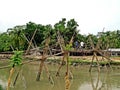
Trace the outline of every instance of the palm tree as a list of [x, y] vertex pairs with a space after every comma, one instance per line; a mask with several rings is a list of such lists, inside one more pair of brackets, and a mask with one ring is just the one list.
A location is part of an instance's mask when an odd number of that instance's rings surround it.
[[10, 37], [11, 41], [11, 45], [12, 45], [14, 49], [19, 50], [23, 49], [26, 42], [26, 41], [23, 35], [23, 28], [24, 30], [23, 26], [16, 26], [16, 27], [9, 29], [8, 28], [8, 33]]

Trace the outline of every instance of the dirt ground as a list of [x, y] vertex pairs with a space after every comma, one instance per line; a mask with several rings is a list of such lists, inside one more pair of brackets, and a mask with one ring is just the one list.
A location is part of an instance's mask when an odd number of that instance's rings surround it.
[[[70, 56], [71, 59], [75, 59], [88, 60], [92, 60], [92, 57], [94, 56]], [[6, 58], [7, 59], [11, 57], [11, 53], [9, 56], [9, 54], [5, 55], [7, 54], [0, 54], [0, 59], [5, 59]], [[111, 60], [120, 62], [120, 56], [113, 56], [109, 58], [111, 59]], [[62, 56], [53, 56], [51, 57], [47, 57], [50, 59], [62, 59]], [[28, 56], [30, 55], [24, 57], [33, 58], [39, 59], [43, 57], [40, 56], [33, 56], [35, 55], [31, 56], [33, 55]], [[102, 57], [100, 56], [97, 57], [99, 58], [97, 59], [102, 60]]]
[[[94, 56], [70, 56], [71, 59], [75, 59], [88, 60], [92, 60], [92, 57]], [[119, 61], [120, 63], [120, 57], [110, 57], [111, 60], [115, 61]], [[56, 56], [54, 57], [49, 57], [49, 59], [62, 59], [62, 56]], [[102, 60], [102, 57], [100, 56], [96, 57], [100, 60]], [[96, 60], [95, 58], [94, 60]]]

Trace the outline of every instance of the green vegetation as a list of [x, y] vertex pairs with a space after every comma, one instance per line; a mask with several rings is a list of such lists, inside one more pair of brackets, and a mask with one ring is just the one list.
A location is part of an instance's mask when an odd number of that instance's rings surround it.
[[14, 53], [14, 55], [12, 56], [10, 61], [12, 66], [16, 66], [21, 65], [22, 61], [22, 57], [23, 51], [13, 51]]
[[0, 86], [0, 90], [3, 90], [1, 84]]
[[[8, 29], [7, 32], [1, 33], [0, 34], [0, 52], [11, 51], [15, 52], [14, 53], [10, 60], [11, 69], [10, 72], [8, 79], [8, 83], [7, 90], [9, 90], [9, 89], [11, 82], [12, 77], [16, 66], [21, 66], [22, 64], [22, 59], [23, 51], [26, 50], [30, 51], [29, 50], [28, 46], [32, 46], [33, 48], [38, 46], [43, 48], [42, 60], [41, 61], [40, 66], [36, 80], [38, 81], [40, 77], [42, 70], [43, 65], [45, 68], [49, 78], [50, 78], [50, 75], [47, 68], [44, 64], [44, 62], [47, 58], [48, 50], [51, 49], [51, 47], [54, 48], [61, 48], [62, 45], [63, 53], [63, 61], [60, 66], [57, 73], [58, 74], [61, 67], [65, 60], [66, 62], [67, 60], [67, 65], [65, 80], [65, 85], [66, 89], [70, 88], [70, 83], [68, 71], [70, 71], [69, 69], [69, 65], [75, 66], [79, 65], [83, 65], [83, 64], [87, 65], [91, 63], [91, 60], [75, 59], [70, 59], [69, 55], [69, 51], [73, 49], [76, 45], [75, 43], [77, 40], [78, 44], [83, 41], [85, 44], [84, 49], [89, 49], [93, 48], [90, 46], [92, 46], [89, 40], [89, 36], [94, 42], [92, 43], [96, 46], [98, 41], [100, 40], [100, 49], [104, 50], [110, 48], [120, 48], [120, 30], [114, 31], [110, 31], [98, 33], [98, 35], [92, 35], [94, 34], [87, 35], [83, 35], [79, 33], [78, 26], [79, 26], [75, 20], [73, 19], [68, 20], [68, 22], [64, 17], [63, 19], [56, 23], [52, 26], [51, 24], [47, 25], [38, 24], [31, 22], [29, 22], [25, 25], [19, 25]], [[99, 62], [100, 66], [104, 66], [108, 64], [108, 62], [104, 61]], [[120, 62], [111, 61], [110, 64], [116, 65], [120, 65]], [[47, 60], [49, 63], [49, 61], [55, 63], [53, 62], [61, 64], [60, 63], [61, 60], [57, 60], [51, 61], [53, 60]], [[13, 85], [15, 85], [15, 83], [19, 74], [21, 67], [20, 67], [19, 71], [15, 79], [15, 81]], [[93, 66], [98, 66], [97, 63], [97, 61], [93, 61]], [[58, 36], [61, 37], [60, 43], [59, 44]], [[31, 41], [33, 43], [30, 45]], [[59, 32], [60, 36], [58, 34]], [[33, 40], [30, 39], [33, 38]], [[1, 90], [1, 85], [0, 88]], [[35, 31], [35, 35], [34, 33]], [[34, 35], [34, 39], [33, 37]], [[50, 44], [50, 48], [49, 47]]]
[[[90, 47], [90, 43], [89, 45], [88, 39], [89, 35], [83, 35], [79, 33], [78, 26], [79, 26], [75, 20], [74, 19], [70, 19], [68, 22], [64, 17], [63, 19], [56, 23], [52, 26], [51, 24], [47, 25], [37, 24], [33, 22], [29, 22], [25, 24], [27, 25], [18, 25], [12, 28], [10, 28], [6, 31], [8, 32], [0, 33], [0, 52], [8, 51], [19, 50], [26, 50], [29, 44], [27, 40], [31, 41], [30, 40], [35, 30], [37, 29], [37, 31], [34, 38], [33, 42], [39, 47], [43, 46], [44, 45], [43, 43], [46, 37], [50, 35], [51, 41], [50, 40], [50, 45], [55, 47], [57, 41], [57, 33], [58, 29], [59, 31], [63, 37], [66, 45], [67, 44], [68, 44], [70, 40], [70, 39], [75, 32], [74, 42], [76, 41], [81, 42], [85, 42], [86, 45], [89, 49]], [[95, 45], [98, 40], [98, 36], [102, 41], [102, 45], [101, 43], [103, 49], [107, 46], [105, 46], [107, 42], [109, 44], [109, 48], [120, 48], [120, 30], [115, 30], [117, 31], [109, 31], [100, 33], [97, 35], [95, 35], [91, 34], [92, 40], [93, 38], [94, 42]], [[74, 44], [73, 45], [74, 47]]]
[[12, 63], [10, 63], [12, 67], [11, 68], [8, 80], [8, 83], [7, 90], [9, 90], [9, 89], [11, 82], [12, 74], [13, 76], [15, 66], [21, 65], [22, 61], [22, 53], [24, 52], [20, 51], [14, 51], [14, 55], [12, 56], [10, 62]]

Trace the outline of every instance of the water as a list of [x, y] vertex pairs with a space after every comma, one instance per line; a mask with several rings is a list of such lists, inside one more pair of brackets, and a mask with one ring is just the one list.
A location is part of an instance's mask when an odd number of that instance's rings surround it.
[[[64, 68], [63, 66], [60, 72], [60, 77], [56, 77], [55, 75], [58, 68], [58, 65], [49, 65], [47, 64], [50, 73], [54, 81], [54, 84], [51, 84], [48, 79], [47, 76], [45, 69], [43, 67], [43, 73], [42, 71], [41, 79], [40, 81], [36, 81], [36, 78], [39, 67], [39, 62], [33, 62], [35, 63], [31, 63], [23, 65], [18, 78], [15, 86], [13, 88], [13, 82], [15, 79], [15, 77], [19, 68], [15, 68], [14, 74], [12, 78], [12, 82], [10, 88], [10, 90], [65, 90], [65, 82], [64, 78], [66, 69], [65, 65]], [[92, 73], [89, 73], [88, 70], [89, 67], [84, 65], [82, 66], [83, 65], [75, 67], [70, 67], [70, 71], [71, 69], [73, 76], [73, 80], [72, 78], [71, 83], [70, 90], [120, 90], [120, 70], [118, 69], [114, 69], [112, 72], [110, 69], [108, 73], [104, 68], [103, 70], [102, 68], [100, 73], [97, 72], [97, 68], [93, 68], [92, 71]], [[9, 72], [10, 68], [5, 68], [7, 69], [0, 69], [0, 90], [5, 90], [5, 89], [7, 85], [7, 78], [8, 80]]]

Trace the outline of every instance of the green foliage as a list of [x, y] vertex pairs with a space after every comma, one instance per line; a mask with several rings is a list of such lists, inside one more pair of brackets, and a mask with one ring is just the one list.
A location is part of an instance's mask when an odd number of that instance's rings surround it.
[[25, 43], [26, 41], [23, 35], [23, 30], [25, 26], [16, 26], [13, 28], [8, 29], [7, 33], [9, 34], [10, 45], [14, 48], [13, 49], [19, 50], [23, 50], [24, 48]]
[[105, 47], [114, 48], [120, 48], [120, 30], [116, 30], [118, 31], [111, 31], [103, 32], [100, 37], [100, 38], [102, 42], [101, 41], [101, 45], [104, 49]]
[[65, 30], [66, 19], [64, 17], [63, 19], [54, 25], [55, 29], [58, 30], [59, 30], [62, 34]]
[[[32, 22], [28, 22], [26, 25], [26, 28], [24, 30], [24, 34], [27, 38], [29, 41], [31, 39], [35, 30], [37, 29], [37, 31], [34, 38], [33, 42], [37, 44], [39, 46], [44, 39], [43, 30], [44, 32], [44, 25], [40, 24], [37, 24]], [[28, 46], [28, 43], [25, 45]]]
[[10, 40], [8, 34], [4, 33], [3, 33], [1, 34], [0, 35], [0, 51], [2, 52], [3, 51], [7, 51], [11, 49], [10, 46]]
[[3, 90], [2, 86], [0, 84], [0, 90]]
[[[59, 21], [59, 22], [54, 25], [54, 28], [56, 31], [59, 30], [61, 35], [63, 36], [65, 43], [68, 43], [75, 32], [76, 35], [74, 36], [78, 36], [77, 35], [79, 31], [77, 29], [78, 25], [76, 21], [73, 19], [68, 20], [70, 21], [66, 21], [66, 20], [64, 17], [63, 19]], [[74, 38], [76, 39], [76, 37]]]
[[10, 60], [12, 66], [15, 65], [13, 66], [20, 65], [21, 65], [22, 61], [22, 59], [23, 51], [14, 51], [14, 55], [13, 55]]
[[52, 29], [53, 29], [51, 25], [48, 25], [44, 26], [44, 32], [43, 30], [44, 39], [45, 39], [51, 36]]
[[72, 44], [66, 44], [65, 49], [65, 50], [69, 50], [68, 51], [72, 49]]
[[[33, 22], [29, 22], [25, 24], [27, 25], [18, 25], [12, 28], [9, 28], [7, 32], [5, 33], [1, 33], [0, 36], [0, 52], [5, 51], [12, 51], [12, 47], [15, 50], [26, 50], [28, 46], [28, 43], [26, 39], [26, 36], [29, 41], [32, 37], [35, 30], [37, 29], [37, 31], [33, 40], [33, 44], [40, 46], [44, 45], [43, 43], [46, 38], [50, 37], [50, 45], [53, 46], [57, 46], [56, 41], [57, 43], [57, 31], [59, 30], [60, 33], [64, 39], [65, 45], [68, 47], [64, 47], [67, 49], [65, 50], [70, 50], [70, 47], [72, 47], [68, 45], [71, 38], [74, 34], [74, 39], [73, 44], [76, 41], [80, 42], [84, 42], [86, 46], [90, 47], [88, 49], [92, 48], [91, 47], [89, 40], [88, 41], [89, 35], [84, 35], [80, 34], [78, 29], [76, 28], [79, 26], [75, 20], [73, 19], [71, 19], [67, 21], [66, 18], [63, 18], [63, 19], [54, 24], [53, 26], [50, 24], [47, 25], [37, 24]], [[90, 34], [91, 37], [94, 44], [95, 46], [97, 43], [99, 38], [101, 41], [101, 49], [106, 49], [106, 47], [113, 48], [120, 48], [120, 30], [116, 30], [118, 31], [112, 31], [102, 32], [102, 33], [98, 38], [98, 35], [94, 35]], [[25, 37], [24, 36], [25, 35]]]

